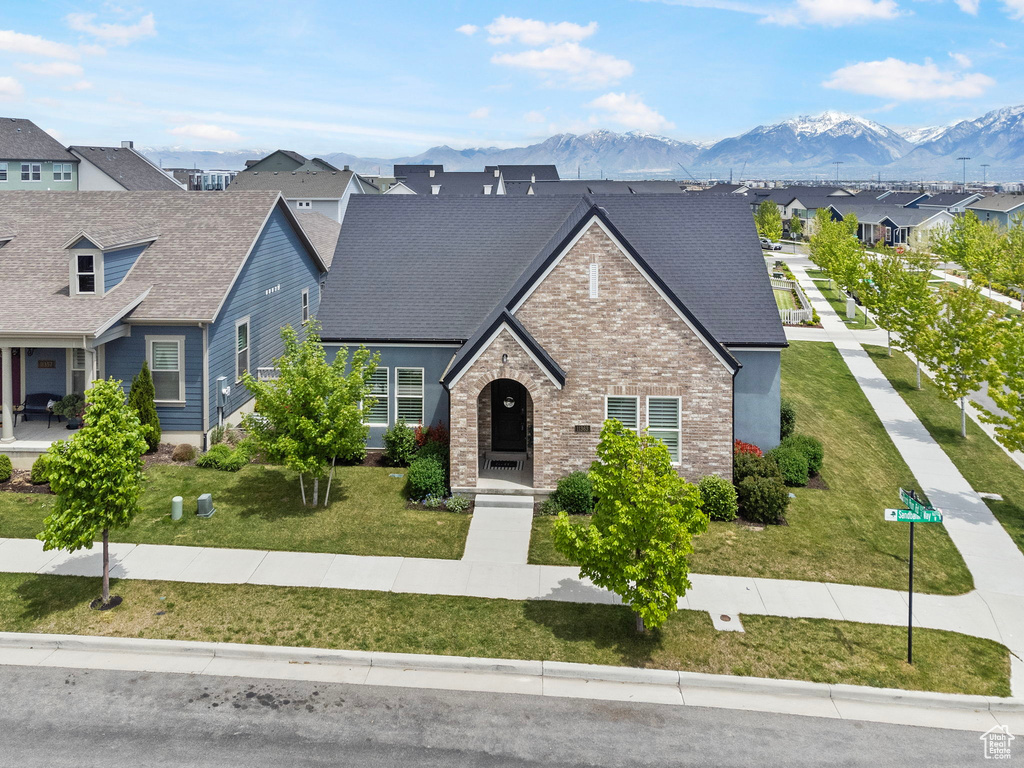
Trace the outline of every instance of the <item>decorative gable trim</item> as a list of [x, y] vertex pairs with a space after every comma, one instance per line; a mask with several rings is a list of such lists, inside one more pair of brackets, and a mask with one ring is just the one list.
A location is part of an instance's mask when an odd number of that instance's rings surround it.
[[565, 383], [565, 373], [532, 336], [526, 330], [519, 321], [506, 312], [502, 312], [491, 324], [488, 330], [478, 336], [476, 342], [466, 342], [472, 344], [465, 354], [457, 354], [448, 370], [442, 376], [441, 383], [451, 390], [473, 365], [504, 331], [508, 332], [530, 358], [558, 390], [562, 389]]

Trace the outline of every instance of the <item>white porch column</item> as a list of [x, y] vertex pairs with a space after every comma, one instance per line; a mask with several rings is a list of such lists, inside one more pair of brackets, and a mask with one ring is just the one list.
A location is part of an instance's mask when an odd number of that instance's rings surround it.
[[2, 392], [0, 392], [0, 400], [2, 400], [2, 409], [0, 413], [2, 417], [2, 432], [0, 432], [0, 443], [9, 443], [14, 442], [14, 433], [13, 372], [12, 347], [5, 346], [0, 349], [0, 374], [2, 374]]

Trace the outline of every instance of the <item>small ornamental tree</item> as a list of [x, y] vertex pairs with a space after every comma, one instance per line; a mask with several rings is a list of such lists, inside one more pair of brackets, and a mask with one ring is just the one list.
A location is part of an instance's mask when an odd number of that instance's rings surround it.
[[933, 256], [920, 251], [909, 250], [902, 254], [906, 267], [896, 288], [899, 294], [899, 302], [902, 306], [895, 319], [894, 330], [899, 334], [893, 345], [914, 357], [916, 364], [916, 389], [921, 390], [921, 358], [925, 353], [923, 348], [927, 332], [936, 324], [940, 308], [939, 296], [931, 287], [929, 283], [934, 262]]
[[803, 233], [803, 224], [801, 218], [794, 212], [790, 220], [789, 231], [792, 239], [799, 239]]
[[993, 412], [983, 404], [971, 401], [981, 412], [981, 420], [994, 425], [997, 440], [1007, 449], [1013, 451], [1024, 451], [1024, 323], [1014, 319], [1004, 319], [999, 322], [998, 340], [988, 378], [988, 393], [997, 408]]
[[780, 239], [782, 235], [782, 223], [781, 214], [777, 204], [769, 200], [765, 200], [758, 207], [755, 214], [755, 223], [759, 236], [775, 241]]
[[953, 222], [936, 230], [931, 243], [934, 251], [949, 260], [958, 264], [970, 274], [983, 277], [988, 284], [990, 295], [992, 281], [1004, 271], [1004, 265], [1008, 256], [1004, 242], [1005, 236], [994, 222], [982, 223], [972, 211], [967, 211], [964, 215], [955, 217]]
[[680, 478], [673, 468], [668, 450], [661, 441], [645, 433], [638, 434], [611, 418], [604, 423], [595, 461], [589, 473], [597, 503], [589, 526], [571, 523], [567, 514], [561, 511], [554, 525], [554, 541], [556, 549], [579, 565], [582, 575], [591, 579], [596, 585], [614, 591], [635, 612], [638, 633], [662, 624], [677, 608], [677, 600], [690, 588], [688, 559], [693, 550], [692, 538], [708, 529], [708, 519], [701, 508], [701, 498], [697, 487]]
[[1017, 293], [1021, 300], [1021, 308], [1024, 312], [1024, 214], [1018, 214], [1011, 219], [1010, 226], [1006, 232], [1003, 240], [1004, 254], [1001, 264], [1001, 271], [997, 277], [1002, 282]]
[[88, 405], [85, 414], [85, 426], [69, 440], [55, 442], [48, 450], [47, 476], [51, 489], [57, 496], [53, 511], [44, 521], [43, 531], [36, 537], [44, 542], [44, 550], [61, 549], [73, 552], [83, 548], [91, 549], [98, 533], [102, 532], [103, 560], [101, 608], [112, 606], [109, 591], [109, 529], [126, 529], [137, 513], [142, 479], [143, 455], [147, 446], [137, 414], [126, 402], [120, 381], [96, 381], [86, 395]]
[[902, 321], [904, 309], [904, 288], [907, 265], [899, 255], [889, 252], [876, 257], [865, 256], [866, 278], [868, 283], [862, 293], [862, 300], [871, 311], [877, 324], [887, 332], [888, 355], [892, 356], [892, 332], [896, 330]]
[[133, 379], [128, 398], [128, 403], [136, 412], [139, 418], [148, 447], [147, 453], [155, 451], [159, 447], [161, 436], [161, 427], [155, 404], [155, 388], [147, 361], [143, 361], [141, 370]]
[[299, 473], [302, 502], [306, 505], [305, 479], [308, 474], [313, 480], [312, 506], [318, 506], [320, 481], [326, 477], [328, 482], [323, 505], [328, 506], [330, 489], [336, 459], [349, 460], [363, 456], [369, 429], [364, 418], [364, 410], [372, 407], [371, 378], [380, 358], [362, 346], [349, 357], [347, 348], [340, 348], [332, 363], [328, 364], [318, 333], [318, 325], [312, 320], [303, 327], [305, 337], [301, 342], [295, 330], [288, 325], [280, 331], [286, 351], [274, 362], [279, 374], [277, 380], [259, 381], [246, 372], [242, 381], [255, 397], [255, 412], [243, 416], [242, 426], [266, 456]]

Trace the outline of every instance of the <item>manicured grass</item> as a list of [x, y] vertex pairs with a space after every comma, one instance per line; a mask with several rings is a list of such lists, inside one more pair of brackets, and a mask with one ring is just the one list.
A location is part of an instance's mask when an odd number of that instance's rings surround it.
[[922, 375], [922, 390], [916, 390], [915, 364], [905, 355], [897, 350], [890, 359], [884, 347], [866, 346], [868, 353], [974, 489], [981, 492], [990, 492], [1002, 495], [1003, 501], [984, 500], [991, 510], [1019, 547], [1024, 551], [1024, 471], [971, 419], [967, 420], [968, 438], [960, 438], [960, 411], [957, 405], [942, 398], [938, 389], [927, 376]]
[[846, 316], [846, 296], [841, 290], [830, 286], [835, 284], [828, 282], [828, 278], [821, 270], [807, 270], [808, 276], [815, 280], [815, 285], [826, 299], [845, 325], [852, 330], [873, 330], [876, 326], [866, 314], [860, 306], [856, 306], [856, 319], [848, 320]]
[[778, 308], [783, 309], [796, 309], [797, 307], [796, 299], [791, 291], [776, 289], [773, 291]]
[[[916, 487], [913, 477], [833, 344], [816, 342], [792, 342], [782, 354], [782, 395], [792, 401], [797, 411], [797, 432], [813, 435], [822, 441], [826, 453], [822, 476], [829, 490], [796, 488], [787, 513], [787, 526], [770, 526], [760, 531], [735, 523], [712, 522], [709, 531], [696, 540], [691, 570], [701, 573], [846, 583], [895, 589], [906, 589], [909, 527], [883, 522], [883, 509], [898, 505], [898, 487]], [[970, 590], [974, 584], [961, 556], [941, 526], [919, 526], [915, 536], [915, 590], [943, 594], [959, 594]], [[551, 518], [535, 518], [529, 562], [567, 564], [551, 545]]]
[[[328, 508], [302, 507], [297, 474], [277, 466], [250, 465], [235, 473], [175, 465], [154, 465], [146, 471], [141, 513], [127, 530], [110, 532], [113, 541], [201, 546], [456, 559], [462, 556], [471, 516], [436, 510], [406, 510], [405, 479], [389, 477], [407, 470], [376, 467], [339, 467], [336, 471]], [[52, 508], [55, 496], [0, 492], [0, 537], [35, 537]], [[212, 492], [216, 511], [211, 519], [199, 519], [193, 514], [199, 494]], [[170, 521], [170, 501], [175, 494], [183, 497], [185, 513], [181, 521]]]
[[99, 592], [99, 579], [0, 573], [0, 630], [12, 631], [177, 639], [592, 663], [1004, 696], [1009, 696], [1009, 651], [995, 642], [942, 631], [915, 630], [915, 667], [905, 665], [905, 629], [847, 622], [743, 616], [746, 633], [714, 631], [707, 613], [682, 611], [644, 638], [636, 636], [632, 612], [620, 606], [574, 604], [550, 601], [516, 601], [321, 589], [131, 581], [114, 581], [112, 591], [126, 600], [121, 606], [108, 612], [92, 611], [86, 606]]

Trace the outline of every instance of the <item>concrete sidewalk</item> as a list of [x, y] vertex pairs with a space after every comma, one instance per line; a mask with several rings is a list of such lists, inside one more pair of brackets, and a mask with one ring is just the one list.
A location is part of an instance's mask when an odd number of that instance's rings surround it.
[[499, 564], [527, 565], [533, 518], [534, 496], [495, 495], [477, 494], [475, 498], [475, 506], [467, 538], [463, 561]]

